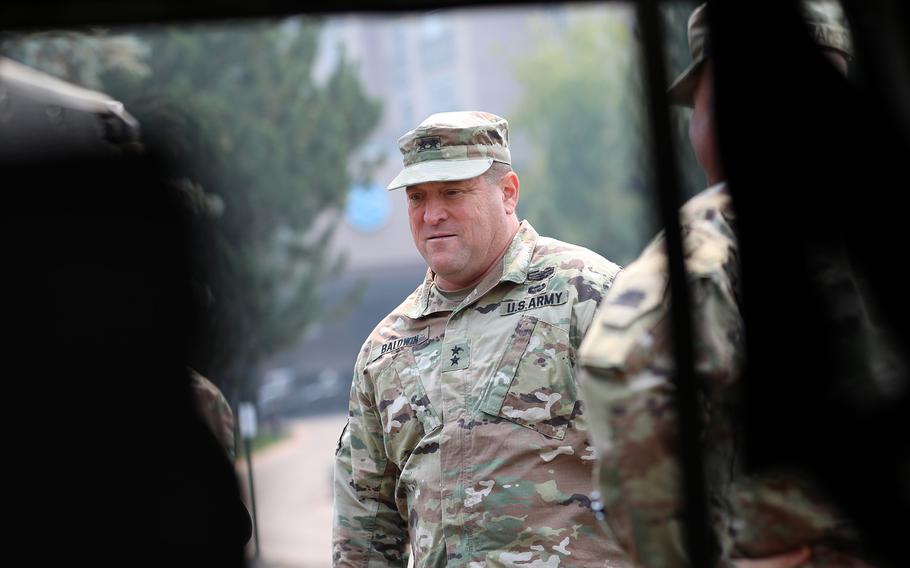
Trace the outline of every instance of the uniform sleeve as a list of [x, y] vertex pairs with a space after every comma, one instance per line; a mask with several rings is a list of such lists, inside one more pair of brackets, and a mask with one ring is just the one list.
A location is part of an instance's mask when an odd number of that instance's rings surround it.
[[[674, 414], [672, 404], [672, 384], [665, 360], [656, 360], [652, 342], [666, 340], [659, 333], [665, 321], [663, 314], [656, 312], [637, 322], [637, 342], [628, 337], [612, 337], [614, 331], [603, 319], [604, 312], [599, 313], [592, 332], [582, 345], [580, 382], [592, 440], [599, 457], [596, 480], [603, 509], [603, 521], [630, 559], [643, 565], [660, 567], [685, 566], [679, 521], [680, 506], [675, 489], [679, 479], [679, 467], [673, 448]], [[626, 360], [597, 364], [589, 360], [592, 349], [619, 355], [618, 347], [627, 348]], [[651, 364], [634, 366], [636, 355], [642, 364], [649, 359]]]
[[601, 264], [596, 266], [594, 270], [588, 270], [580, 285], [576, 284], [580, 301], [573, 306], [570, 330], [570, 341], [577, 350], [594, 321], [597, 310], [618, 274], [622, 271], [621, 267], [605, 260]]
[[[645, 566], [665, 567], [688, 566], [684, 548], [682, 527], [681, 468], [676, 447], [676, 419], [665, 271], [646, 262], [620, 276], [619, 285], [607, 296], [580, 351], [581, 383], [592, 439], [600, 457], [597, 478], [605, 524], [632, 560]], [[730, 384], [741, 326], [738, 309], [719, 278], [706, 277], [690, 281], [694, 311], [696, 363], [699, 378], [718, 387]], [[727, 486], [729, 447], [732, 442], [718, 413], [713, 415], [716, 420], [705, 442], [712, 445], [707, 466], [710, 490], [724, 492]], [[727, 392], [723, 388], [706, 390], [709, 401]], [[719, 518], [718, 535], [727, 533]]]
[[[605, 299], [579, 351], [580, 379], [592, 439], [600, 457], [597, 472], [605, 523], [632, 559], [645, 566], [666, 567], [688, 566], [683, 544], [681, 474], [676, 436], [676, 414], [672, 348], [669, 327], [666, 258], [659, 238], [619, 277]], [[737, 463], [735, 426], [743, 352], [743, 322], [738, 306], [738, 276], [736, 244], [724, 194], [714, 193], [691, 209], [684, 243], [692, 306], [695, 366], [703, 422], [702, 443], [705, 480], [714, 528], [722, 549], [721, 564], [727, 566], [735, 557], [765, 557], [793, 550], [806, 543], [822, 543], [812, 548], [820, 566], [826, 563], [825, 539], [831, 537], [833, 542], [851, 542], [849, 530], [840, 530], [839, 516], [832, 513], [806, 479], [783, 472], [745, 475]]]
[[228, 402], [218, 387], [208, 379], [191, 370], [193, 392], [197, 411], [223, 448], [231, 461], [235, 459], [234, 419], [233, 413]]
[[398, 469], [386, 454], [379, 411], [376, 407], [369, 379], [359, 361], [353, 379], [349, 405], [349, 418], [336, 452], [334, 485], [333, 567], [407, 566], [408, 526], [396, 507], [394, 493], [399, 473]]

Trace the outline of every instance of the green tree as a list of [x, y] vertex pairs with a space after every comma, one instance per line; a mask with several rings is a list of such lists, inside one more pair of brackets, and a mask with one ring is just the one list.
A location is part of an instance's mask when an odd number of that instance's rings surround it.
[[173, 28], [137, 34], [150, 48], [150, 75], [139, 80], [133, 74], [120, 83], [110, 82], [112, 95], [120, 96], [141, 123], [159, 130], [157, 140], [165, 140], [174, 155], [192, 165], [190, 176], [209, 197], [203, 201], [215, 204], [215, 248], [209, 284], [215, 324], [208, 350], [197, 364], [232, 392], [251, 396], [250, 375], [261, 358], [292, 344], [312, 324], [328, 314], [321, 292], [327, 281], [339, 275], [344, 259], [330, 254], [327, 249], [334, 227], [323, 215], [342, 206], [351, 180], [351, 161], [380, 118], [380, 105], [367, 97], [352, 65], [342, 57], [322, 83], [314, 80], [319, 27], [313, 20], [294, 19], [278, 23], [263, 21], [236, 26], [225, 25]]
[[102, 77], [105, 73], [116, 71], [139, 77], [146, 76], [150, 71], [146, 62], [148, 47], [135, 37], [128, 34], [112, 34], [106, 30], [86, 31], [51, 31], [9, 36], [0, 42], [0, 52], [24, 64], [57, 77], [91, 89], [103, 89]]
[[[4, 51], [66, 79], [86, 82], [122, 101], [141, 124], [145, 139], [177, 164], [176, 177], [209, 237], [198, 244], [200, 298], [209, 302], [207, 332], [192, 365], [216, 382], [231, 399], [253, 396], [256, 363], [293, 343], [316, 321], [331, 314], [332, 307], [325, 305], [322, 290], [343, 269], [344, 259], [327, 251], [334, 228], [330, 215], [342, 206], [354, 172], [362, 169], [352, 162], [381, 115], [380, 104], [367, 96], [352, 64], [342, 56], [322, 80], [314, 80], [320, 22], [296, 17], [288, 20], [137, 29], [113, 37], [59, 32], [7, 41]], [[133, 47], [129, 66], [105, 57], [112, 40]], [[64, 43], [82, 48], [68, 59]]]
[[[543, 233], [587, 246], [622, 264], [635, 259], [659, 227], [653, 192], [652, 167], [647, 145], [649, 128], [645, 111], [642, 65], [632, 10], [612, 7], [598, 10], [587, 8], [576, 14], [563, 34], [539, 30], [534, 50], [515, 63], [515, 73], [524, 90], [513, 120], [527, 134], [533, 152], [530, 158], [517, 164], [522, 172], [523, 192], [529, 198], [522, 202], [523, 212]], [[676, 115], [676, 134], [687, 193], [692, 193], [690, 175], [697, 174], [683, 127], [686, 115]], [[679, 52], [679, 36], [673, 35], [667, 47], [675, 58]], [[679, 7], [668, 11], [668, 18], [678, 18]], [[684, 26], [682, 40], [685, 48]]]

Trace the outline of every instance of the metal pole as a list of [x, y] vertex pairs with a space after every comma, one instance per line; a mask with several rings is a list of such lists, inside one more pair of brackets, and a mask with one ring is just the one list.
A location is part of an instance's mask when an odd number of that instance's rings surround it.
[[245, 436], [244, 439], [245, 457], [247, 468], [247, 473], [252, 516], [253, 527], [255, 543], [254, 552], [254, 557], [258, 559], [260, 555], [260, 543], [258, 529], [258, 520], [256, 508], [256, 501], [255, 496], [253, 470], [251, 456], [251, 443], [250, 438]]
[[656, 169], [660, 211], [665, 233], [670, 281], [671, 301], [670, 310], [673, 348], [674, 352], [677, 420], [677, 449], [682, 471], [683, 514], [686, 546], [690, 566], [706, 567], [715, 565], [719, 550], [709, 525], [703, 463], [703, 453], [700, 439], [701, 427], [694, 370], [693, 329], [679, 218], [680, 196], [677, 171], [678, 167], [673, 149], [666, 85], [666, 71], [663, 36], [657, 0], [642, 0], [637, 3], [637, 16], [642, 34], [648, 92], [648, 114], [651, 124], [651, 143]]

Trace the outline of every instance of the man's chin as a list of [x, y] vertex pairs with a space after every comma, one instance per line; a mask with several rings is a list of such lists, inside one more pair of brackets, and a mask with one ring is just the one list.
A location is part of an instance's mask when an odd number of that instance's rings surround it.
[[460, 267], [454, 265], [453, 263], [444, 261], [433, 261], [428, 263], [430, 269], [436, 274], [446, 279], [453, 277], [457, 277]]

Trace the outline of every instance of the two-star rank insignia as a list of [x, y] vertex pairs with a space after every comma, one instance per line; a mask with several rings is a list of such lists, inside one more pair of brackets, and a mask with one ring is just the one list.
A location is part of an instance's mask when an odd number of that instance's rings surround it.
[[470, 351], [468, 342], [460, 342], [456, 343], [444, 343], [442, 355], [443, 363], [442, 372], [458, 370], [468, 368], [470, 361]]

